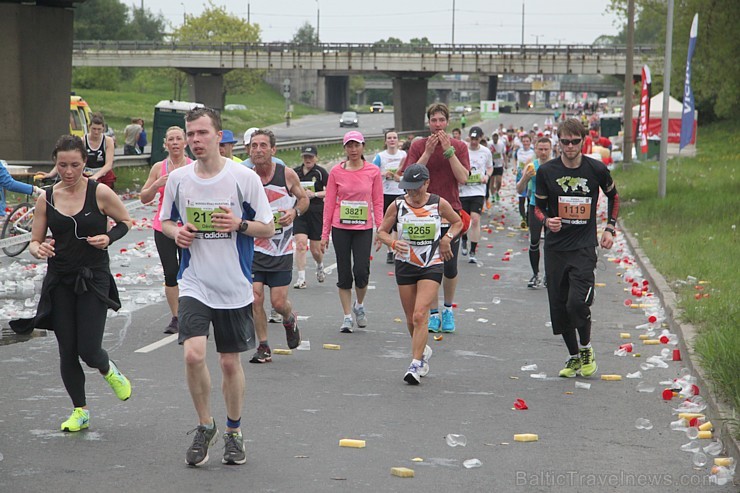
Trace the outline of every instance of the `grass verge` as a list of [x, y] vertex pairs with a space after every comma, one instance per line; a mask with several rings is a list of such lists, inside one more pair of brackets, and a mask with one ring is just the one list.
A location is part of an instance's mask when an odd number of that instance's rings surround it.
[[[623, 204], [620, 219], [638, 238], [641, 246], [657, 269], [667, 278], [677, 292], [684, 320], [699, 328], [694, 346], [704, 369], [718, 391], [736, 411], [740, 410], [740, 288], [738, 271], [740, 246], [737, 229], [740, 224], [740, 198], [738, 180], [740, 157], [740, 135], [735, 130], [739, 122], [722, 122], [699, 128], [698, 155], [693, 158], [676, 158], [669, 161], [667, 167], [666, 198], [658, 199], [658, 162], [645, 162], [632, 165], [625, 170], [618, 169], [613, 172]], [[739, 422], [735, 417], [735, 435], [740, 438]], [[707, 283], [687, 282], [690, 276]]]

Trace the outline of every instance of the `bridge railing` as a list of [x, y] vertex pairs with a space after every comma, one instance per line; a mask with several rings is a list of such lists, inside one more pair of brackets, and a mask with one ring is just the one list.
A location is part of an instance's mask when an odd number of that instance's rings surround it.
[[[73, 47], [75, 51], [203, 51], [230, 52], [294, 52], [330, 54], [335, 53], [369, 53], [384, 54], [397, 53], [451, 55], [493, 55], [530, 56], [559, 54], [569, 56], [623, 55], [627, 52], [626, 46], [618, 45], [613, 46], [595, 45], [501, 44], [438, 44], [422, 45], [375, 43], [335, 43], [299, 44], [282, 42], [264, 43], [222, 42], [180, 42], [76, 40]], [[660, 54], [660, 49], [657, 45], [635, 46], [634, 51], [635, 57]]]

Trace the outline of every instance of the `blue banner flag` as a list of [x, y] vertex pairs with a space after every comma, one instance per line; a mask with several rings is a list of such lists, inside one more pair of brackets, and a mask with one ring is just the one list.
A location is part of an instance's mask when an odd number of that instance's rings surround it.
[[694, 133], [695, 119], [695, 105], [693, 92], [691, 88], [691, 63], [696, 44], [698, 28], [698, 14], [695, 14], [691, 27], [689, 44], [687, 58], [685, 78], [685, 85], [683, 99], [683, 105], [680, 138], [680, 145], [679, 150], [682, 149], [691, 142]]

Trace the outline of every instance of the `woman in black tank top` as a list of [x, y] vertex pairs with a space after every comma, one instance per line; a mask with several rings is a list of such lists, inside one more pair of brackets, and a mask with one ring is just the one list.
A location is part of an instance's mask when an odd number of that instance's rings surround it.
[[[59, 346], [61, 375], [74, 407], [73, 413], [61, 426], [62, 431], [74, 432], [89, 427], [89, 417], [85, 394], [85, 378], [80, 359], [90, 367], [98, 369], [120, 400], [127, 400], [131, 394], [131, 385], [101, 347], [108, 308], [119, 310], [120, 302], [114, 280], [110, 272], [107, 248], [112, 242], [123, 237], [131, 226], [131, 220], [125, 207], [113, 190], [83, 176], [87, 155], [85, 145], [79, 137], [64, 136], [59, 139], [52, 155], [60, 182], [37, 199], [29, 251], [35, 258], [49, 260], [36, 315], [33, 319], [11, 321], [11, 328], [20, 333], [29, 332], [35, 328], [54, 330]], [[117, 224], [108, 231], [108, 216]], [[51, 230], [52, 240], [46, 241], [47, 228]]]

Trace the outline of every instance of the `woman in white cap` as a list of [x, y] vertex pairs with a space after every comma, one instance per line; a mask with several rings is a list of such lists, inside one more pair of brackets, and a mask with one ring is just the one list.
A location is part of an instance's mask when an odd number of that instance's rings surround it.
[[[438, 195], [426, 192], [430, 182], [428, 169], [422, 164], [413, 164], [405, 170], [399, 185], [407, 194], [398, 198], [389, 206], [378, 232], [378, 240], [391, 248], [395, 255], [395, 276], [408, 329], [412, 339], [412, 361], [404, 377], [405, 382], [418, 386], [421, 378], [429, 372], [429, 360], [433, 351], [426, 343], [428, 336], [428, 319], [431, 306], [436, 302], [444, 271], [444, 261], [453, 258], [451, 242], [462, 230], [462, 220], [449, 203]], [[442, 219], [449, 223], [449, 228], [445, 235], [441, 235]], [[399, 239], [394, 240], [390, 233], [394, 228], [398, 233]]]
[[[367, 319], [363, 303], [369, 282], [370, 266], [370, 258], [373, 236], [373, 229], [379, 226], [383, 217], [383, 187], [379, 168], [364, 159], [364, 136], [358, 131], [350, 131], [345, 134], [343, 141], [347, 159], [334, 167], [330, 172], [325, 195], [321, 241], [322, 252], [326, 251], [331, 233], [337, 261], [338, 280], [337, 284], [344, 317], [339, 330], [344, 333], [353, 333], [354, 325], [352, 317], [353, 312], [358, 327], [363, 328], [367, 326]], [[356, 303], [352, 306], [352, 290], [354, 280]]]

